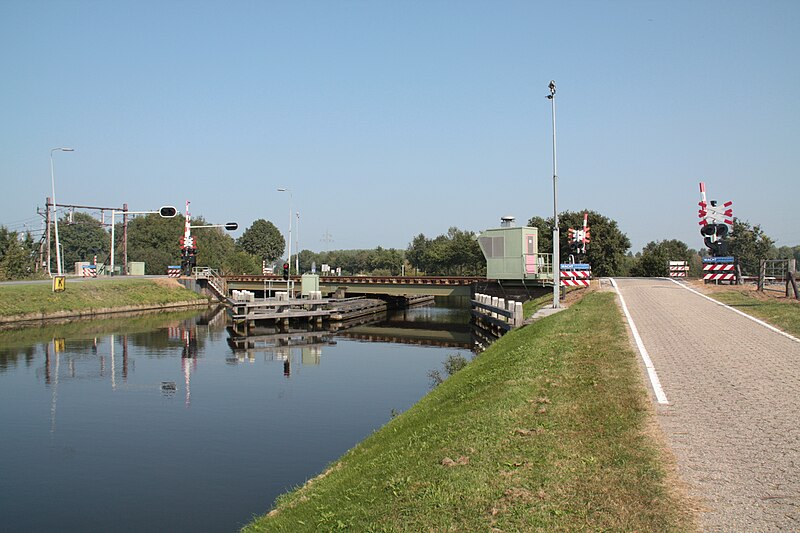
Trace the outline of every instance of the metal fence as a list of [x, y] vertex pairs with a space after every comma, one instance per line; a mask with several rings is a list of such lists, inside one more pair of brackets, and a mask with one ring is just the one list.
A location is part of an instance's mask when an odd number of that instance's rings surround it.
[[791, 292], [795, 298], [799, 298], [796, 280], [796, 261], [793, 259], [767, 259], [760, 262], [758, 285], [758, 291], [765, 291], [784, 292], [788, 298]]

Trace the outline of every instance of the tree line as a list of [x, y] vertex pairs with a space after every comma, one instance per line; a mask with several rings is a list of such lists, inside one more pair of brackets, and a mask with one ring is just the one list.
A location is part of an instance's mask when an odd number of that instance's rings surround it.
[[[485, 261], [474, 232], [452, 227], [445, 233], [432, 238], [418, 233], [405, 249], [385, 248], [315, 252], [303, 250], [296, 256], [301, 272], [320, 271], [325, 264], [347, 275], [456, 275], [483, 276], [486, 271]], [[614, 220], [594, 211], [588, 211], [591, 236], [584, 261], [591, 264], [595, 276], [667, 276], [669, 260], [686, 260], [691, 267], [690, 275], [700, 276], [702, 269], [702, 257], [708, 253], [705, 249], [697, 250], [678, 240], [651, 241], [637, 254], [630, 252], [630, 240]], [[215, 268], [226, 274], [260, 274], [264, 263], [272, 265], [285, 260], [286, 241], [273, 222], [260, 218], [251, 224], [238, 239], [234, 239], [220, 228], [203, 228], [192, 231], [198, 243], [197, 266]], [[145, 262], [147, 274], [165, 274], [168, 266], [180, 264], [179, 242], [184, 230], [185, 217], [163, 218], [155, 214], [133, 217], [128, 223], [128, 262]], [[71, 272], [75, 262], [96, 260], [102, 264], [110, 264], [110, 231], [100, 221], [87, 214], [79, 212], [59, 220], [59, 232], [65, 271]], [[736, 219], [731, 236], [727, 237], [729, 250], [738, 260], [745, 275], [757, 275], [759, 260], [769, 258], [800, 258], [800, 246], [776, 247], [760, 226]], [[0, 279], [7, 280], [47, 276], [47, 265], [38, 264], [40, 245], [29, 233], [19, 234], [0, 225]], [[567, 211], [559, 214], [559, 224], [562, 262], [568, 262], [572, 251], [567, 238], [568, 229], [582, 226], [584, 211]], [[539, 229], [538, 253], [552, 253], [552, 218], [534, 216], [527, 223]], [[121, 221], [115, 228], [115, 265], [123, 265], [123, 230]], [[191, 219], [193, 225], [204, 225], [206, 220], [202, 216]], [[54, 242], [51, 251], [52, 271], [56, 271]], [[293, 253], [292, 270], [296, 267]]]

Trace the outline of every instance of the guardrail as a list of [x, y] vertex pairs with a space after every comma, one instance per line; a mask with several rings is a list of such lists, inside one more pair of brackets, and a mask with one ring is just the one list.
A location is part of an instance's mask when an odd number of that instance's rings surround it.
[[507, 331], [523, 325], [523, 303], [512, 300], [508, 300], [484, 294], [476, 293], [475, 299], [471, 300], [471, 312], [473, 317], [477, 320], [485, 322], [494, 327]]

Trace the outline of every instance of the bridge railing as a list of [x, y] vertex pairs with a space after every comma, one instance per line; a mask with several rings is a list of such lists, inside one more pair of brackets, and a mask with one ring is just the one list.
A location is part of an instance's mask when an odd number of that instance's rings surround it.
[[[537, 256], [537, 268], [536, 277], [540, 279], [552, 278], [553, 274], [553, 253], [539, 253]], [[525, 271], [525, 258], [523, 255], [523, 271]]]
[[196, 279], [205, 279], [212, 288], [223, 298], [227, 298], [227, 285], [226, 280], [217, 270], [206, 267], [193, 267], [193, 274]]

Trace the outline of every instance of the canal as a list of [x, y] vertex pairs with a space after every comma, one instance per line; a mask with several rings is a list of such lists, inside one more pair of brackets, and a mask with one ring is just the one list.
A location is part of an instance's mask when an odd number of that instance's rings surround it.
[[328, 464], [390, 420], [394, 413], [405, 411], [431, 389], [430, 371], [441, 370], [443, 361], [452, 353], [471, 357], [468, 304], [463, 300], [445, 299], [432, 306], [393, 313], [378, 322], [358, 325], [336, 332], [294, 332], [290, 335], [267, 335], [235, 343], [226, 329], [225, 314], [185, 312], [87, 321], [0, 332], [0, 513], [3, 531], [233, 531], [270, 508], [277, 496], [323, 471]]

